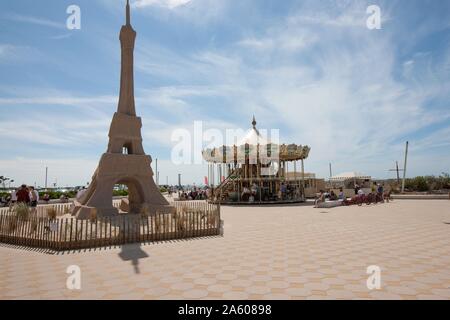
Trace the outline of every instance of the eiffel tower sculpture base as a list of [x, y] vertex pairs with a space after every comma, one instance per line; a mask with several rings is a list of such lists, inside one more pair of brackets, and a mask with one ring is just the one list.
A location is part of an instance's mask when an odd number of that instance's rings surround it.
[[71, 213], [80, 219], [88, 219], [95, 215], [99, 217], [119, 215], [119, 209], [114, 207], [112, 203], [112, 195], [113, 189], [116, 184], [122, 184], [128, 187], [129, 195], [128, 199], [121, 200], [120, 210], [130, 213], [146, 213], [151, 215], [157, 213], [173, 213], [175, 210], [161, 194], [153, 180], [153, 173], [150, 165], [151, 161], [151, 157], [147, 155], [128, 155], [112, 153], [104, 153], [94, 174], [90, 186], [82, 196], [74, 202], [74, 207]]

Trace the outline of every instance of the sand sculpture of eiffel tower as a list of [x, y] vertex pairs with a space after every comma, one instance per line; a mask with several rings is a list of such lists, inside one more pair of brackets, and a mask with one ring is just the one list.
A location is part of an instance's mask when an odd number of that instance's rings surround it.
[[118, 214], [119, 210], [112, 205], [112, 194], [115, 184], [123, 184], [128, 187], [129, 195], [128, 200], [123, 201], [120, 208], [130, 213], [139, 213], [145, 211], [152, 215], [157, 212], [168, 213], [175, 210], [161, 194], [153, 180], [153, 172], [150, 165], [152, 160], [150, 156], [145, 154], [142, 144], [141, 129], [141, 118], [136, 116], [135, 110], [133, 68], [133, 54], [136, 34], [130, 23], [130, 10], [129, 1], [127, 0], [126, 11], [126, 25], [122, 26], [120, 33], [121, 51], [121, 76], [119, 101], [117, 111], [113, 117], [109, 133], [109, 142], [107, 152], [103, 154], [88, 189], [80, 198], [75, 201], [72, 213], [81, 219], [90, 218], [94, 211], [99, 216], [109, 216]]

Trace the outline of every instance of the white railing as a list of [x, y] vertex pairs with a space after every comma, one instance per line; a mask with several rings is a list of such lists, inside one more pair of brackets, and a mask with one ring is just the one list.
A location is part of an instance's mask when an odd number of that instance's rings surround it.
[[[37, 217], [38, 216], [44, 217], [47, 216], [47, 210], [51, 208], [52, 208], [56, 211], [56, 215], [58, 216], [62, 216], [70, 213], [71, 205], [72, 207], [73, 202], [70, 202], [66, 203], [60, 203], [48, 204], [38, 205], [36, 208]], [[0, 214], [6, 214], [10, 212], [11, 211], [9, 207], [3, 207], [5, 208], [0, 208]], [[113, 199], [113, 206], [117, 208], [120, 206], [121, 200], [122, 199]]]

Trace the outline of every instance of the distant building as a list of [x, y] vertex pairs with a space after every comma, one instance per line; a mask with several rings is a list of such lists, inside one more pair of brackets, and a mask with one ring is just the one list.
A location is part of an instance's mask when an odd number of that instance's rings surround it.
[[[305, 192], [305, 196], [308, 198], [312, 198], [316, 196], [316, 193], [320, 192], [320, 190], [325, 190], [326, 187], [325, 180], [321, 178], [316, 178], [316, 177], [315, 173], [311, 173], [305, 172], [304, 174]], [[288, 182], [292, 182], [296, 181], [300, 182], [302, 179], [302, 173], [300, 172], [288, 172], [286, 175], [286, 179]]]

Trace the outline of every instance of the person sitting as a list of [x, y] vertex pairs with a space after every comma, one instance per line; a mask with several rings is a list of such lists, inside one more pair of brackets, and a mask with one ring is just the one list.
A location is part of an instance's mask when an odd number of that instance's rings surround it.
[[48, 204], [50, 200], [50, 195], [46, 193], [45, 195], [44, 193], [43, 200]]
[[251, 188], [251, 192], [254, 197], [256, 196], [258, 191], [258, 187], [257, 187], [256, 183], [253, 183]]
[[323, 190], [320, 190], [320, 193], [318, 197], [316, 198], [315, 203], [315, 207], [318, 207], [319, 204], [325, 202], [325, 194]]
[[365, 193], [363, 189], [364, 188], [359, 188], [357, 196], [358, 200], [358, 205], [360, 205], [361, 206], [363, 202], [364, 202], [366, 198]]
[[365, 194], [364, 190], [362, 189], [364, 188], [359, 188], [358, 193], [357, 192], [358, 196], [364, 196]]
[[251, 193], [249, 188], [245, 186], [243, 189], [243, 191], [241, 196], [243, 201], [248, 201], [250, 194]]
[[339, 200], [343, 200], [342, 201], [346, 200], [346, 198], [342, 188], [339, 189], [339, 194], [338, 196]]
[[336, 201], [338, 199], [337, 196], [333, 190], [332, 189], [329, 196], [329, 200], [332, 201]]

